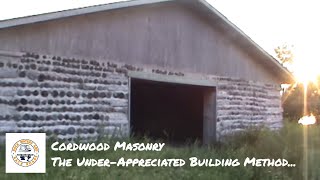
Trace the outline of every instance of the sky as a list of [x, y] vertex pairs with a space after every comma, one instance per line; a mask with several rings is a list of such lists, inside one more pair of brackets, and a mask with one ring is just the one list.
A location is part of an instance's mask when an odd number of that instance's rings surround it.
[[[206, 0], [214, 7], [227, 17], [232, 22], [268, 52], [273, 55], [275, 55], [273, 49], [279, 45], [286, 43], [294, 45], [299, 50], [299, 54], [303, 54], [303, 57], [314, 58], [314, 55], [309, 53], [318, 50], [313, 46], [317, 46], [320, 39], [319, 37], [320, 27], [316, 24], [320, 15], [319, 6], [316, 0], [230, 0]], [[115, 2], [122, 0], [56, 0], [52, 1], [36, 0], [30, 0], [26, 1], [22, 0], [1, 0], [0, 13], [0, 20], [2, 20], [31, 15], [64, 10], [68, 9]]]

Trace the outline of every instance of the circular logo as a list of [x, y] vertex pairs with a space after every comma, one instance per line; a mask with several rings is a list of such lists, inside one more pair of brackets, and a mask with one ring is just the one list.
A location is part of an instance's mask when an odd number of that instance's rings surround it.
[[37, 145], [32, 140], [26, 139], [22, 139], [18, 141], [13, 145], [11, 153], [13, 159], [15, 163], [19, 165], [19, 166], [26, 167], [33, 165], [38, 159], [39, 157], [39, 149]]

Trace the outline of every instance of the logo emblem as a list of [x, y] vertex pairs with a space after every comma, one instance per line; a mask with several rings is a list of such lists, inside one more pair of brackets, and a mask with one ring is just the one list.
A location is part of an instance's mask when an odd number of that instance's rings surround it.
[[26, 167], [33, 165], [38, 159], [39, 157], [39, 149], [35, 142], [31, 141], [33, 140], [26, 139], [22, 139], [18, 141], [13, 145], [11, 153], [13, 159], [15, 163], [19, 165], [19, 166]]
[[6, 173], [46, 173], [46, 133], [6, 133]]

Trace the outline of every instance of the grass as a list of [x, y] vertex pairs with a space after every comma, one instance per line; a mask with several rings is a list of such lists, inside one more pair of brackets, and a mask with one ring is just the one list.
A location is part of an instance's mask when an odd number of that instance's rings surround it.
[[[48, 179], [126, 179], [155, 179], [247, 179], [303, 179], [303, 148], [302, 127], [295, 124], [286, 124], [284, 128], [279, 131], [272, 131], [265, 129], [252, 129], [242, 133], [238, 133], [227, 137], [223, 143], [210, 146], [200, 146], [196, 143], [182, 147], [175, 147], [166, 145], [161, 152], [128, 152], [119, 150], [115, 151], [111, 150], [103, 152], [61, 152], [47, 151], [47, 174], [5, 174], [4, 147], [0, 147], [0, 179], [10, 179], [14, 180], [19, 179], [29, 180]], [[186, 160], [186, 165], [178, 168], [168, 167], [150, 167], [146, 168], [138, 167], [75, 167], [53, 167], [50, 157], [58, 157], [75, 159], [83, 157], [99, 159], [102, 158], [108, 158], [115, 161], [121, 157], [128, 158], [154, 158], [158, 159], [171, 158], [181, 158]], [[309, 179], [319, 179], [320, 175], [320, 126], [309, 127], [309, 146], [308, 150], [309, 154], [309, 167], [308, 171]], [[195, 156], [199, 158], [222, 159], [239, 159], [241, 165], [236, 167], [190, 167], [188, 158]], [[246, 157], [286, 159], [291, 163], [295, 163], [297, 167], [259, 167], [243, 166], [243, 162]], [[102, 141], [113, 144], [116, 140], [104, 140]], [[148, 142], [148, 139], [138, 141], [141, 142]], [[138, 142], [133, 139], [126, 141]]]

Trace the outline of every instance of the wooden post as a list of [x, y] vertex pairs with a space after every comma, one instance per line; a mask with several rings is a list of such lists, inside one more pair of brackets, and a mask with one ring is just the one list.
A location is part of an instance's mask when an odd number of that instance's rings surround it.
[[215, 88], [212, 88], [204, 90], [203, 113], [203, 142], [204, 144], [208, 144], [212, 143], [216, 141], [216, 90]]

